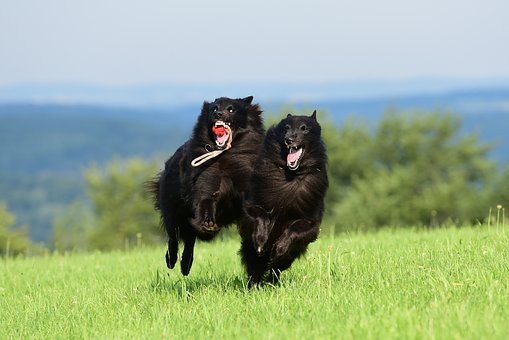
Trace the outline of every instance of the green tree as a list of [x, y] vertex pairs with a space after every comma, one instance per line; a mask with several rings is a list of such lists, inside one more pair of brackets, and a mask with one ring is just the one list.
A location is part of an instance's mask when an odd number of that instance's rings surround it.
[[53, 241], [55, 249], [62, 251], [69, 250], [103, 249], [103, 250], [124, 248], [129, 245], [144, 244], [162, 244], [163, 234], [159, 225], [159, 217], [153, 207], [152, 201], [147, 191], [145, 183], [157, 173], [157, 166], [155, 162], [148, 162], [140, 158], [133, 158], [125, 160], [114, 159], [103, 167], [93, 166], [86, 170], [84, 175], [88, 200], [77, 200], [69, 206], [66, 213], [59, 216], [53, 221]]
[[[374, 171], [373, 152], [373, 140], [366, 122], [352, 119], [347, 119], [346, 123], [341, 128], [337, 128], [330, 120], [326, 118], [318, 118], [322, 126], [322, 133], [327, 148], [328, 164], [329, 188], [326, 199], [326, 207], [333, 207], [338, 202], [344, 200], [348, 192], [348, 188], [352, 187], [354, 181], [365, 178]], [[326, 217], [335, 217], [332, 209], [326, 209]]]
[[14, 215], [9, 212], [5, 204], [0, 202], [0, 256], [10, 256], [28, 252], [32, 245], [27, 235], [26, 229], [22, 228], [13, 228], [15, 221]]
[[96, 219], [91, 210], [89, 202], [83, 200], [77, 200], [70, 204], [66, 212], [56, 217], [53, 222], [53, 248], [59, 251], [74, 250], [87, 250], [90, 246], [90, 240], [94, 227], [96, 224]]
[[[346, 181], [339, 190], [345, 191], [345, 196], [332, 207], [334, 220], [342, 228], [369, 229], [383, 226], [436, 225], [447, 223], [470, 223], [484, 218], [486, 209], [487, 189], [495, 171], [495, 165], [486, 157], [490, 147], [480, 143], [476, 135], [460, 135], [461, 121], [452, 114], [435, 113], [431, 114], [404, 114], [386, 113], [368, 142], [369, 150], [362, 154], [370, 160], [365, 168], [357, 173], [346, 174], [353, 179], [350, 186]], [[332, 168], [338, 165], [331, 163]]]
[[159, 223], [159, 217], [153, 207], [152, 201], [147, 192], [145, 183], [158, 172], [156, 162], [148, 163], [139, 158], [133, 158], [126, 161], [113, 160], [104, 169], [93, 167], [87, 170], [85, 174], [88, 195], [91, 199], [96, 226], [91, 230], [89, 241], [91, 247], [102, 249], [121, 248], [128, 244], [134, 244], [142, 242], [146, 244], [161, 244], [163, 236]]

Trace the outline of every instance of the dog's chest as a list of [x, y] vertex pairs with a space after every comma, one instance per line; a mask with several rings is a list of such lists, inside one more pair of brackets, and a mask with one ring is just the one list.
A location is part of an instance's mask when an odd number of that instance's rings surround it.
[[297, 178], [290, 180], [285, 179], [284, 177], [279, 179], [278, 181], [271, 181], [266, 183], [264, 195], [266, 208], [269, 210], [275, 209], [276, 210], [284, 209], [286, 211], [295, 211], [296, 213], [308, 210], [316, 204], [316, 200], [321, 199], [316, 196], [316, 191], [313, 187], [314, 181], [311, 175], [303, 178]]

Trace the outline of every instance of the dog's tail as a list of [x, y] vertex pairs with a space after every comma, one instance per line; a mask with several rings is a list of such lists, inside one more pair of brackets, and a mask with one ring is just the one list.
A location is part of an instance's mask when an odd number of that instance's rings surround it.
[[145, 191], [150, 198], [152, 199], [154, 206], [155, 209], [159, 210], [161, 209], [160, 198], [160, 186], [162, 177], [162, 173], [158, 173], [153, 179], [149, 180], [144, 183], [144, 187]]

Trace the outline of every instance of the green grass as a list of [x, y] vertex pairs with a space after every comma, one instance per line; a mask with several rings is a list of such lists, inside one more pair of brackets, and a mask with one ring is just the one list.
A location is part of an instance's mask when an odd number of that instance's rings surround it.
[[268, 285], [249, 291], [237, 254], [238, 241], [232, 240], [210, 244], [197, 243], [195, 263], [190, 276], [183, 279], [177, 270], [167, 271], [164, 262], [164, 249], [138, 249], [127, 252], [57, 255], [34, 258], [0, 260], [0, 339], [19, 338], [171, 338], [241, 338], [264, 339], [295, 338], [369, 338], [508, 339], [509, 332], [509, 229], [477, 227], [458, 229], [443, 229], [430, 231], [388, 230], [377, 233], [339, 236], [334, 239], [323, 237], [312, 245], [307, 255], [284, 273], [279, 286]]

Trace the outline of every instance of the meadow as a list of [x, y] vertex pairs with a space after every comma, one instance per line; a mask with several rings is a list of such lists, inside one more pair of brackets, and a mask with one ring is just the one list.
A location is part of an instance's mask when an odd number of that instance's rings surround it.
[[509, 332], [509, 228], [478, 226], [462, 228], [386, 230], [363, 234], [321, 235], [320, 239], [311, 245], [308, 253], [283, 274], [280, 284], [276, 286], [266, 285], [250, 290], [246, 286], [246, 279], [237, 254], [239, 240], [227, 239], [208, 244], [197, 243], [194, 266], [189, 277], [183, 278], [178, 270], [167, 270], [164, 261], [164, 248], [137, 247], [126, 251], [54, 254], [38, 257], [0, 259], [0, 339], [35, 338], [132, 338], [165, 339], [225, 338], [270, 339], [284, 338], [357, 339], [385, 338], [420, 339], [508, 339]]

